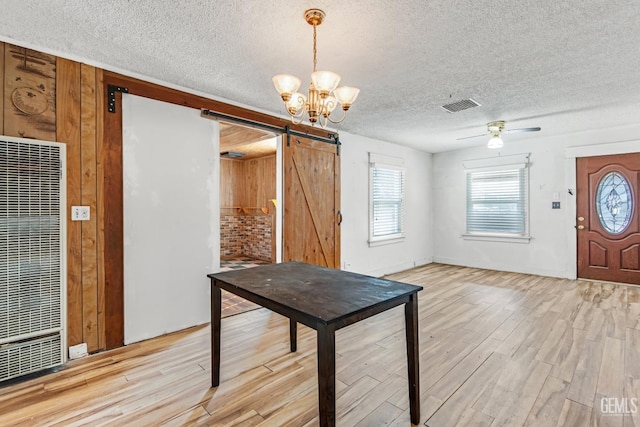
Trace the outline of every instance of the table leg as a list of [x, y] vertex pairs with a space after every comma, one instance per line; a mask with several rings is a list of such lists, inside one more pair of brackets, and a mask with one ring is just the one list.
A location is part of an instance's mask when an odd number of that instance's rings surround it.
[[413, 294], [405, 305], [405, 314], [408, 372], [408, 380], [410, 404], [410, 409], [411, 423], [418, 425], [420, 420], [420, 388], [419, 383], [420, 379], [419, 360], [418, 327], [418, 303], [417, 294]]
[[331, 427], [335, 426], [335, 329], [331, 326], [323, 325], [319, 325], [317, 329], [317, 349], [318, 371], [319, 412], [319, 423], [320, 427]]
[[297, 322], [291, 319], [290, 320], [290, 351], [292, 352], [296, 352], [297, 350]]
[[220, 359], [221, 325], [221, 289], [215, 284], [215, 280], [212, 278], [211, 297], [211, 357], [212, 363], [211, 367], [212, 373], [212, 387], [217, 387], [220, 382]]

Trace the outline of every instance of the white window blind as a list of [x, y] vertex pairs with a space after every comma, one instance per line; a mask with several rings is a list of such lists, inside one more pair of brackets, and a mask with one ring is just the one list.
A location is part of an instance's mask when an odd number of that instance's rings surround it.
[[528, 232], [528, 169], [524, 167], [512, 166], [510, 167], [502, 167], [496, 170], [488, 170], [468, 171], [467, 176], [467, 233], [500, 233], [526, 236]]
[[391, 164], [387, 164], [376, 162], [371, 162], [370, 165], [370, 242], [392, 239], [403, 237], [404, 225], [404, 202], [405, 170], [401, 167]]

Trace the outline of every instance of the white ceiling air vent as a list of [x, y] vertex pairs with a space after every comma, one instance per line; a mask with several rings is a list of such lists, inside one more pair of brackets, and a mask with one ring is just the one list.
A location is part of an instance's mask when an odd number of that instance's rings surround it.
[[470, 99], [464, 99], [453, 103], [447, 104], [441, 107], [448, 112], [452, 113], [462, 111], [471, 108], [477, 107], [482, 105], [473, 100], [474, 99], [468, 98]]

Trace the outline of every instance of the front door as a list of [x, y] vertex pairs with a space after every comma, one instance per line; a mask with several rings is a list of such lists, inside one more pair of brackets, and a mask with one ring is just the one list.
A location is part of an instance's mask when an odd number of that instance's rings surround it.
[[340, 231], [339, 224], [340, 192], [340, 161], [336, 145], [297, 136], [285, 135], [283, 160], [284, 174], [283, 254], [283, 261], [299, 261], [332, 268], [340, 269]]
[[576, 220], [578, 259], [578, 277], [583, 278], [635, 284], [640, 284], [640, 213], [638, 207], [640, 183], [640, 152], [631, 154], [577, 158], [577, 216]]

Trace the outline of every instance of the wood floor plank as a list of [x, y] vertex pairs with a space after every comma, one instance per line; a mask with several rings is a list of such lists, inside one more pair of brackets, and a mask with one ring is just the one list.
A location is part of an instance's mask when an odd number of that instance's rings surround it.
[[486, 389], [474, 404], [473, 408], [495, 418], [494, 426], [523, 425], [538, 396], [552, 367], [551, 365], [535, 360], [536, 349], [530, 348], [528, 352], [518, 359], [511, 359], [501, 372], [494, 387]]
[[502, 367], [504, 366], [508, 359], [506, 355], [498, 353], [493, 353], [451, 396], [443, 404], [427, 421], [427, 426], [434, 427], [441, 426], [456, 425], [460, 420], [467, 408], [472, 407], [479, 397], [485, 390], [493, 388], [497, 380], [500, 376]]
[[[625, 375], [636, 380], [640, 380], [640, 330], [630, 328], [626, 328], [625, 343], [624, 341], [625, 346], [624, 350], [625, 360]], [[640, 396], [636, 397], [640, 398]]]
[[[382, 427], [390, 425], [395, 420], [405, 411], [385, 401], [379, 406], [371, 412], [356, 425], [356, 427]], [[404, 418], [404, 425], [408, 424]]]
[[604, 347], [602, 360], [596, 389], [596, 393], [605, 397], [622, 397], [623, 393], [624, 375], [624, 358], [625, 360], [624, 342], [616, 338], [606, 337], [604, 343]]
[[566, 399], [557, 423], [556, 424], [557, 427], [575, 426], [588, 426], [590, 421], [592, 408], [580, 404], [567, 399]]
[[570, 383], [561, 379], [550, 376], [548, 376], [528, 416], [525, 421], [524, 426], [528, 427], [539, 426], [547, 426], [551, 427], [555, 426], [563, 407], [570, 385]]
[[604, 347], [604, 341], [592, 341], [586, 340], [585, 344], [572, 379], [569, 391], [568, 390], [567, 398], [589, 407], [593, 407], [596, 390], [601, 366]]
[[[387, 277], [425, 287], [418, 297], [421, 393], [421, 425], [433, 426], [553, 426], [620, 425], [640, 427], [638, 412], [610, 416], [602, 413], [601, 398], [640, 398], [640, 288], [593, 282], [577, 281], [438, 264], [431, 264]], [[298, 352], [289, 352], [289, 320], [263, 308], [222, 319], [221, 385], [210, 388], [210, 328], [204, 325], [70, 362], [59, 372], [0, 386], [0, 426], [152, 425], [183, 426], [318, 426], [316, 332], [300, 324], [298, 331]], [[410, 422], [407, 387], [406, 358], [403, 309], [394, 309], [336, 332], [336, 384], [338, 425], [377, 426], [407, 426]]]

